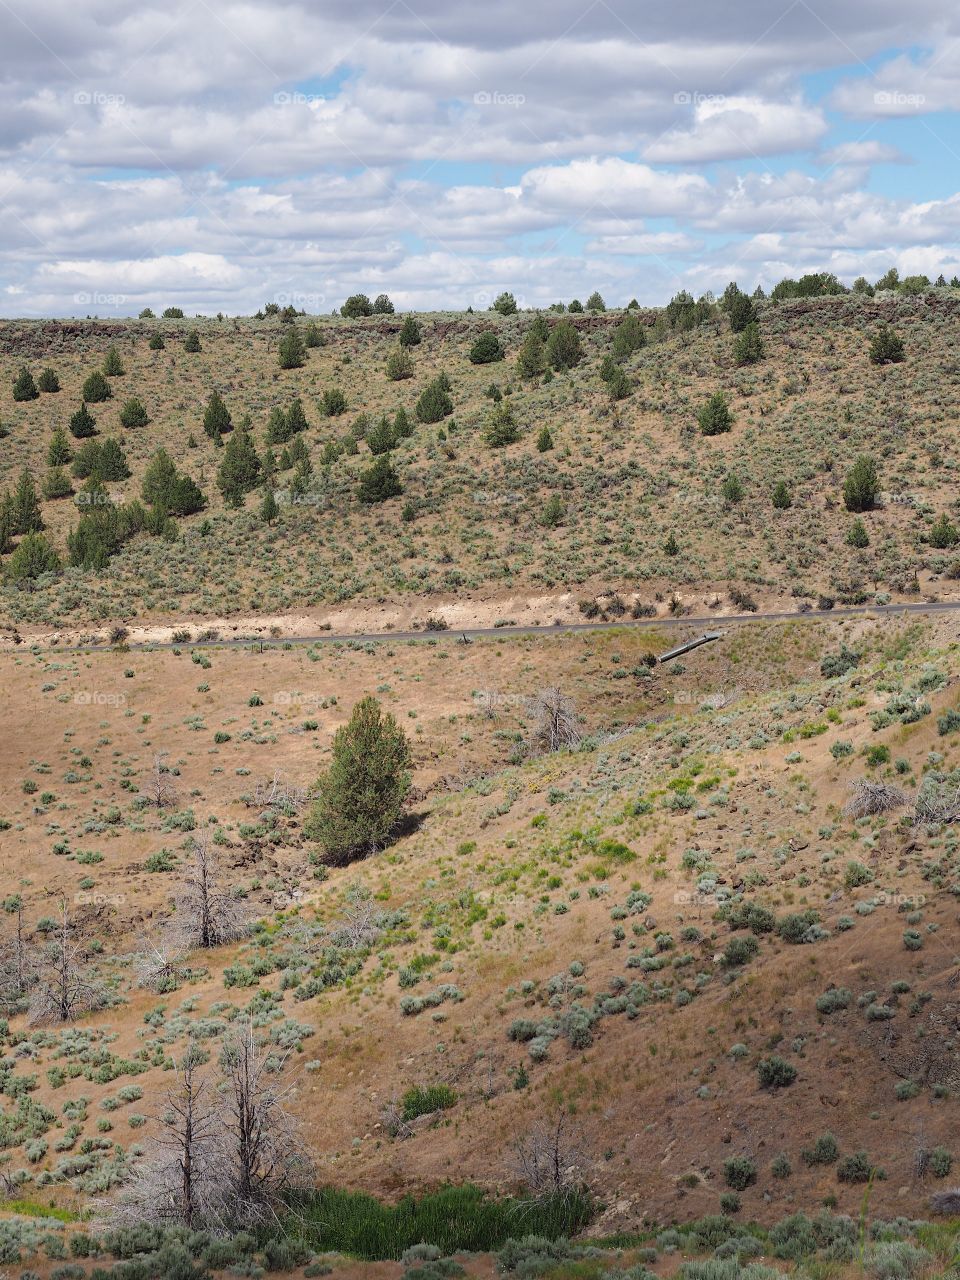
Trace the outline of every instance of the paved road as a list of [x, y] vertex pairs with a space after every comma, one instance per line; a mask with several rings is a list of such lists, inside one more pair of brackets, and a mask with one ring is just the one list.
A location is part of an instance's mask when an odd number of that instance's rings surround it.
[[[317, 634], [267, 638], [253, 637], [182, 642], [128, 642], [131, 649], [169, 650], [175, 648], [248, 648], [252, 646], [275, 647], [285, 644], [344, 643], [389, 643], [443, 639], [458, 641], [493, 637], [610, 631], [620, 628], [648, 629], [666, 627], [716, 627], [763, 622], [775, 622], [867, 616], [875, 618], [960, 612], [960, 601], [853, 606], [826, 610], [791, 611], [726, 615], [690, 615], [679, 617], [645, 618], [623, 618], [615, 621], [536, 625], [511, 625], [483, 628], [451, 629], [444, 631], [399, 631], [345, 634], [328, 631]], [[90, 652], [109, 648], [108, 641], [103, 643], [72, 646], [40, 646], [41, 650], [55, 652]], [[191, 631], [203, 630], [199, 624], [192, 624]], [[24, 641], [23, 649], [34, 648], [28, 641]]]

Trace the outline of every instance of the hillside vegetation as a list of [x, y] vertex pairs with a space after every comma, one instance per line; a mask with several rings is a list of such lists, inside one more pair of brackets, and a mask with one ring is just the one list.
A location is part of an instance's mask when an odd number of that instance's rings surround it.
[[[421, 602], [573, 591], [586, 610], [597, 593], [619, 591], [629, 608], [663, 612], [701, 596], [719, 610], [951, 596], [958, 571], [957, 413], [960, 396], [960, 295], [945, 286], [913, 295], [888, 292], [749, 302], [759, 320], [738, 333], [730, 308], [690, 303], [660, 311], [428, 315], [412, 318], [420, 342], [400, 344], [408, 317], [171, 320], [5, 323], [0, 328], [0, 420], [4, 434], [0, 490], [8, 489], [6, 556], [2, 608], [8, 626], [71, 625], [107, 620], [320, 609], [348, 602]], [[24, 368], [37, 391], [35, 398], [13, 398]], [[869, 473], [865, 490], [849, 480], [858, 458]]]

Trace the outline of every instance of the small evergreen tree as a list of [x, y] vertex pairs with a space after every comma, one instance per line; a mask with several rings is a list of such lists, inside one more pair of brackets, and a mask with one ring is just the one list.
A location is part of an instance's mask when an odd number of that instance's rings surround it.
[[861, 549], [866, 548], [869, 544], [869, 536], [866, 528], [862, 520], [858, 518], [853, 521], [848, 532], [846, 542], [852, 547]]
[[388, 295], [382, 293], [375, 298], [372, 307], [373, 314], [380, 315], [394, 314], [395, 308]]
[[317, 798], [303, 827], [308, 838], [320, 842], [325, 862], [339, 866], [384, 847], [396, 830], [410, 789], [411, 750], [405, 735], [392, 715], [383, 713], [377, 700], [369, 695], [356, 705], [347, 724], [339, 729], [334, 738], [331, 764], [316, 785]]
[[118, 350], [115, 346], [111, 346], [107, 351], [102, 369], [103, 374], [107, 377], [120, 376], [124, 375], [125, 369], [120, 355]]
[[206, 435], [212, 439], [218, 439], [223, 433], [228, 432], [232, 429], [232, 420], [231, 415], [218, 391], [214, 390], [210, 396], [204, 414], [203, 424]]
[[632, 385], [628, 376], [625, 371], [620, 365], [616, 365], [607, 380], [608, 389], [611, 400], [621, 400], [629, 396], [632, 391]]
[[373, 307], [366, 294], [356, 294], [348, 298], [341, 308], [341, 315], [346, 318], [357, 318], [370, 316], [373, 312]]
[[554, 445], [554, 441], [551, 433], [548, 427], [544, 426], [539, 433], [537, 438], [536, 445], [538, 452], [546, 452], [553, 449]]
[[615, 359], [622, 360], [627, 358], [646, 344], [646, 332], [645, 327], [638, 316], [631, 312], [620, 323], [614, 332], [612, 347], [612, 353]]
[[304, 366], [305, 353], [302, 341], [296, 326], [291, 326], [284, 333], [280, 340], [278, 356], [280, 369], [295, 369]]
[[507, 316], [516, 314], [518, 309], [514, 295], [508, 291], [504, 291], [497, 296], [492, 305], [491, 309], [496, 311], [503, 316]]
[[65, 465], [71, 460], [71, 452], [67, 437], [62, 428], [58, 426], [54, 431], [47, 452], [47, 462], [49, 466], [54, 467]]
[[84, 402], [80, 407], [71, 417], [69, 421], [69, 429], [72, 435], [78, 439], [88, 438], [96, 434], [96, 422]]
[[409, 348], [420, 344], [422, 340], [420, 325], [411, 313], [405, 316], [400, 332], [399, 341], [401, 346]]
[[73, 495], [73, 487], [69, 478], [61, 466], [54, 466], [47, 472], [42, 485], [44, 499], [53, 500]]
[[676, 538], [674, 533], [671, 531], [663, 545], [663, 549], [666, 554], [672, 557], [678, 555], [681, 549], [679, 543]]
[[82, 386], [82, 400], [86, 403], [101, 403], [111, 398], [113, 394], [109, 384], [101, 371], [97, 370], [89, 374]]
[[552, 328], [547, 345], [547, 354], [550, 365], [557, 372], [572, 368], [579, 364], [582, 357], [582, 345], [578, 332], [569, 320], [561, 320]]
[[589, 312], [598, 313], [606, 311], [606, 307], [603, 297], [598, 291], [594, 291], [588, 298], [586, 304], [586, 310]]
[[22, 366], [13, 385], [13, 399], [17, 402], [25, 402], [39, 398], [39, 393], [31, 372], [26, 366]]
[[405, 409], [401, 406], [396, 413], [394, 421], [394, 429], [398, 439], [408, 438], [413, 435], [414, 428]]
[[416, 414], [419, 421], [426, 424], [436, 423], [453, 413], [453, 402], [439, 377], [427, 385], [418, 399], [416, 406]]
[[564, 507], [559, 495], [554, 492], [547, 502], [541, 520], [542, 525], [547, 528], [556, 528], [562, 523], [564, 512]]
[[140, 311], [138, 318], [141, 319], [155, 319], [155, 314], [150, 307], [145, 307]]
[[738, 333], [733, 346], [734, 363], [739, 367], [759, 362], [766, 353], [759, 326], [756, 321], [751, 321]]
[[772, 503], [775, 509], [782, 510], [788, 510], [792, 505], [792, 499], [789, 488], [784, 480], [780, 479], [777, 483], [774, 488], [772, 495]]
[[144, 501], [175, 516], [189, 515], [201, 510], [205, 504], [203, 494], [193, 480], [185, 474], [178, 472], [173, 461], [165, 449], [161, 448], [156, 453], [144, 472], [141, 489]]
[[374, 455], [386, 454], [396, 446], [397, 440], [394, 429], [385, 415], [382, 415], [378, 422], [368, 430], [365, 437], [369, 448]]
[[402, 486], [389, 454], [382, 454], [376, 458], [373, 464], [360, 474], [358, 493], [359, 500], [366, 504], [378, 504], [403, 493]]
[[258, 486], [261, 464], [249, 431], [242, 424], [231, 436], [225, 448], [223, 458], [217, 474], [217, 484], [228, 506], [239, 507], [243, 505], [245, 495]]
[[13, 496], [14, 534], [25, 534], [42, 531], [43, 525], [40, 504], [33, 478], [28, 469], [24, 467], [21, 472]]
[[957, 545], [960, 540], [960, 534], [944, 512], [935, 522], [930, 529], [929, 540], [931, 547], [942, 550], [949, 549]]
[[488, 330], [480, 334], [472, 344], [469, 353], [469, 361], [474, 364], [487, 364], [501, 361], [504, 357], [504, 350], [499, 338], [493, 331]]
[[521, 377], [530, 378], [541, 375], [547, 367], [547, 354], [544, 339], [538, 331], [531, 327], [524, 339], [517, 356], [517, 368]]
[[323, 346], [323, 336], [319, 327], [316, 322], [311, 321], [306, 327], [304, 334], [304, 347], [308, 349], [315, 349]]
[[149, 349], [153, 351], [160, 351], [165, 350], [165, 342], [161, 334], [155, 332], [150, 338], [148, 344]]
[[346, 397], [341, 389], [336, 387], [325, 389], [322, 399], [322, 408], [325, 415], [329, 417], [338, 416], [346, 411], [347, 405]]
[[183, 319], [185, 315], [181, 307], [171, 306], [165, 309], [162, 314], [162, 317], [166, 319]]
[[757, 313], [752, 301], [749, 296], [737, 289], [735, 294], [731, 298], [728, 310], [731, 331], [736, 334], [741, 334], [749, 325], [757, 323]]
[[58, 377], [56, 373], [53, 369], [48, 367], [42, 370], [37, 381], [37, 385], [40, 391], [46, 393], [58, 393], [61, 389], [61, 385]]
[[391, 352], [387, 359], [385, 372], [388, 379], [392, 381], [400, 381], [412, 378], [414, 371], [414, 361], [407, 348], [400, 346]]
[[184, 351], [188, 353], [197, 353], [201, 352], [202, 348], [199, 334], [196, 330], [192, 330], [187, 336], [184, 343]]
[[264, 494], [259, 510], [259, 517], [261, 521], [269, 526], [276, 520], [279, 514], [279, 509], [274, 494], [272, 485], [268, 484], [265, 489]]
[[142, 427], [148, 424], [149, 418], [144, 406], [138, 398], [134, 397], [124, 403], [120, 413], [120, 423], [125, 428], [133, 429]]
[[46, 573], [57, 573], [62, 566], [58, 555], [45, 535], [31, 532], [25, 536], [14, 552], [7, 567], [7, 577], [14, 582], [35, 579]]
[[863, 454], [856, 460], [847, 475], [844, 486], [844, 502], [848, 512], [861, 513], [870, 510], [874, 507], [879, 490], [880, 477], [878, 465], [872, 457]]
[[706, 436], [712, 436], [730, 431], [733, 419], [725, 396], [722, 390], [718, 390], [709, 398], [698, 413], [698, 421], [702, 434]]
[[484, 433], [484, 439], [491, 448], [501, 448], [520, 440], [520, 432], [511, 408], [505, 400], [492, 406]]
[[903, 342], [893, 329], [884, 324], [871, 341], [869, 352], [869, 357], [872, 363], [879, 365], [901, 362], [905, 359], [905, 354]]
[[734, 505], [740, 502], [744, 496], [744, 488], [738, 476], [733, 473], [729, 473], [725, 479], [722, 486], [722, 494], [725, 501], [729, 504]]

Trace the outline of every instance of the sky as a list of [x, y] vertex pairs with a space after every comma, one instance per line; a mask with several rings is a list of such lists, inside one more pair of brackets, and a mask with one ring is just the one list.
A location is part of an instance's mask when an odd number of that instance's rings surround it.
[[328, 314], [351, 293], [389, 294], [399, 310], [484, 308], [506, 288], [527, 308], [600, 292], [609, 306], [664, 303], [679, 290], [720, 292], [732, 278], [748, 289], [817, 269], [874, 280], [895, 264], [902, 274], [960, 275], [960, 6], [944, 0], [741, 0], [732, 6], [712, 0], [322, 0], [309, 4], [253, 0], [0, 0], [0, 315], [136, 315], [142, 307], [182, 306], [186, 313], [249, 314], [270, 301]]

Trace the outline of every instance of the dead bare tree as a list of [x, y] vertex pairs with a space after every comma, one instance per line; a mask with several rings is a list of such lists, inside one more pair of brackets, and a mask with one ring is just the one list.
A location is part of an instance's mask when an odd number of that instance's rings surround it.
[[167, 945], [175, 951], [217, 947], [244, 937], [250, 931], [247, 914], [241, 901], [224, 885], [215, 849], [206, 832], [199, 832], [194, 838], [193, 858], [186, 869], [183, 882], [175, 900], [175, 914], [168, 931]]
[[856, 819], [884, 813], [901, 807], [909, 801], [909, 795], [900, 788], [887, 783], [861, 778], [851, 784], [852, 796], [843, 809], [845, 814]]
[[144, 794], [151, 805], [159, 810], [176, 804], [178, 798], [176, 789], [172, 781], [172, 775], [166, 762], [168, 752], [159, 752], [154, 755], [153, 764], [144, 789]]
[[347, 906], [343, 919], [332, 935], [333, 944], [353, 949], [357, 949], [373, 944], [382, 932], [381, 923], [383, 914], [372, 900], [368, 890], [357, 884], [347, 892]]
[[534, 749], [541, 752], [552, 752], [566, 748], [574, 748], [579, 744], [581, 737], [574, 701], [557, 687], [540, 690], [530, 702], [530, 709], [535, 721], [532, 744]]
[[153, 1136], [127, 1187], [115, 1202], [104, 1206], [105, 1215], [111, 1226], [138, 1225], [145, 1222], [160, 1225], [183, 1225], [190, 1229], [226, 1230], [231, 1225], [223, 1158], [221, 1104], [209, 1077], [200, 1071], [201, 1059], [195, 1048], [189, 1046], [176, 1069], [175, 1084], [165, 1093], [163, 1113], [157, 1117], [158, 1132]]
[[5, 938], [0, 944], [0, 1010], [5, 1014], [22, 1012], [28, 989], [35, 977], [23, 933], [23, 898], [18, 894], [5, 898], [2, 909], [9, 915], [15, 916], [15, 928], [12, 938]]
[[299, 811], [306, 805], [309, 795], [307, 789], [288, 783], [278, 769], [271, 779], [260, 779], [256, 784], [252, 803], [257, 809], [276, 808], [289, 811]]
[[275, 1214], [286, 1191], [305, 1183], [311, 1166], [298, 1134], [296, 1124], [284, 1105], [291, 1091], [282, 1074], [287, 1055], [278, 1061], [256, 1043], [252, 1021], [245, 1024], [225, 1043], [220, 1059], [224, 1077], [224, 1106], [223, 1115], [225, 1170], [232, 1217], [245, 1226]]
[[526, 1136], [514, 1144], [514, 1165], [516, 1173], [535, 1196], [570, 1193], [583, 1185], [582, 1168], [584, 1158], [579, 1143], [568, 1135], [569, 1117], [565, 1111], [558, 1111], [556, 1117], [549, 1121], [542, 1119], [536, 1122]]
[[152, 990], [158, 993], [170, 992], [178, 987], [183, 976], [179, 963], [182, 957], [182, 950], [170, 939], [163, 938], [150, 943], [146, 950], [135, 957], [134, 966], [139, 987]]
[[88, 974], [86, 966], [86, 950], [81, 939], [77, 938], [64, 901], [62, 905], [61, 922], [54, 937], [36, 956], [36, 984], [30, 999], [29, 1020], [33, 1025], [69, 1022], [86, 1013], [105, 1006], [108, 1002], [108, 994], [102, 983]]

